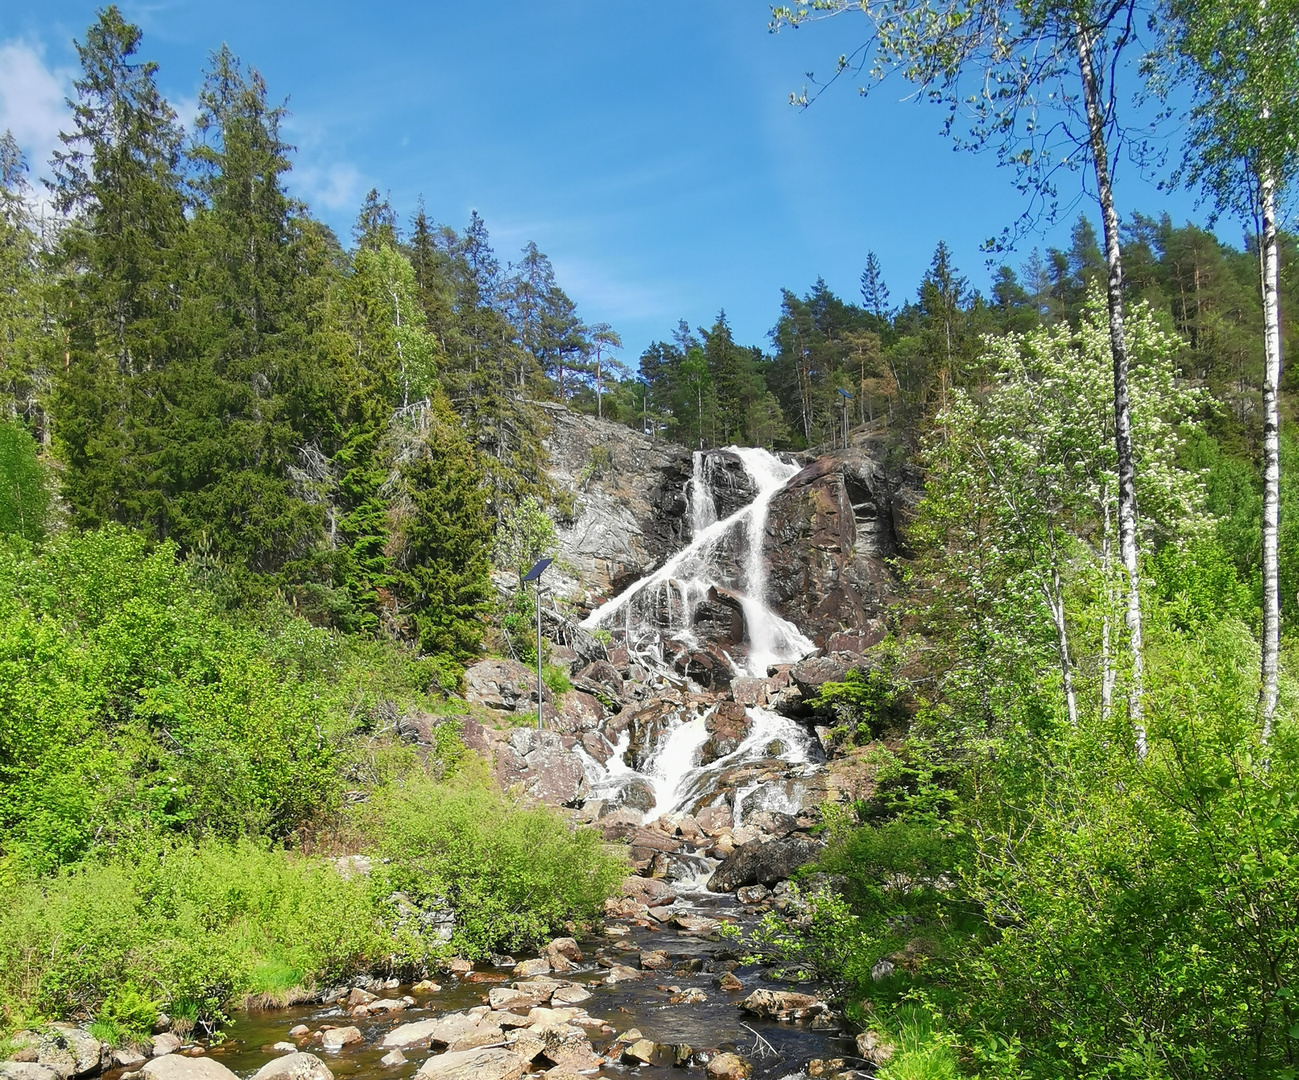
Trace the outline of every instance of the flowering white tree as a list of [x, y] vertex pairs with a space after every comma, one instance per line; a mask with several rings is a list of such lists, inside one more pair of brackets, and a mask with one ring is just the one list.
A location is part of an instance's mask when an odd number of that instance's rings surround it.
[[[976, 609], [1005, 649], [1033, 650], [1049, 639], [1059, 671], [1069, 722], [1078, 723], [1077, 663], [1071, 641], [1070, 591], [1080, 588], [1100, 607], [1102, 626], [1099, 697], [1103, 717], [1110, 713], [1115, 677], [1110, 647], [1112, 617], [1123, 589], [1113, 556], [1118, 477], [1110, 393], [1111, 358], [1107, 314], [1100, 298], [1094, 295], [1078, 330], [1060, 327], [987, 340], [983, 362], [991, 375], [991, 384], [978, 391], [956, 391], [935, 421], [935, 434], [927, 448], [928, 482], [916, 538], [942, 551], [936, 587], [972, 614]], [[1143, 304], [1129, 312], [1133, 441], [1142, 463], [1144, 500], [1139, 532], [1143, 548], [1159, 540], [1182, 544], [1201, 535], [1210, 522], [1200, 512], [1201, 492], [1198, 477], [1179, 468], [1175, 460], [1184, 425], [1198, 403], [1198, 392], [1181, 384], [1173, 362], [1181, 345], [1161, 329]], [[1133, 722], [1137, 754], [1145, 756], [1145, 728], [1138, 718]]]

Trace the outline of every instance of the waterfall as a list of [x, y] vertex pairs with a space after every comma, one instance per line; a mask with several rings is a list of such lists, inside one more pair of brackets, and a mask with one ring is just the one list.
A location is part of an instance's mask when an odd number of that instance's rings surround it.
[[[740, 460], [757, 491], [752, 502], [724, 519], [717, 520], [705, 453], [695, 453], [690, 489], [694, 539], [656, 571], [593, 611], [581, 624], [585, 629], [616, 626], [615, 617], [622, 614], [621, 626], [630, 653], [662, 662], [661, 635], [665, 635], [693, 647], [698, 642], [692, 626], [695, 612], [712, 587], [738, 593], [747, 632], [748, 656], [740, 673], [764, 677], [769, 665], [799, 659], [815, 648], [813, 643], [766, 604], [766, 572], [763, 544], [770, 500], [800, 469], [762, 448], [726, 448]], [[740, 581], [728, 582], [718, 566], [718, 553], [738, 537], [746, 547]]]
[[[700, 645], [694, 624], [699, 607], [714, 589], [723, 589], [740, 604], [745, 622], [744, 654], [730, 659], [734, 675], [765, 677], [770, 664], [798, 661], [816, 647], [799, 629], [772, 610], [766, 602], [767, 574], [763, 548], [770, 501], [800, 469], [763, 449], [730, 447], [726, 450], [740, 461], [756, 493], [751, 503], [718, 520], [713, 482], [719, 471], [709, 454], [695, 452], [688, 489], [693, 539], [655, 571], [593, 611], [581, 624], [586, 629], [606, 628], [620, 635], [636, 661], [679, 685], [682, 679], [669, 671], [664, 645], [671, 640], [692, 649]], [[635, 773], [624, 763], [625, 740], [621, 740], [607, 767], [584, 755], [595, 796], [613, 793], [634, 774], [652, 783], [656, 801], [645, 820], [688, 807], [711, 794], [723, 770], [777, 756], [792, 764], [807, 762], [812, 751], [811, 737], [800, 725], [764, 708], [746, 709], [751, 726], [742, 743], [730, 753], [704, 766], [697, 763], [708, 734], [705, 723], [709, 711], [701, 709], [689, 716], [686, 709], [659, 738], [641, 773]]]

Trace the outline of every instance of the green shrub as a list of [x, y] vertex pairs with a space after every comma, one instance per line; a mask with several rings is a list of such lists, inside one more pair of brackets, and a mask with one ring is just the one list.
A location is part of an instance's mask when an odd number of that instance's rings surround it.
[[534, 944], [570, 921], [596, 917], [606, 896], [626, 872], [625, 863], [604, 853], [599, 831], [585, 828], [574, 830], [550, 808], [519, 808], [470, 772], [443, 786], [419, 774], [409, 774], [378, 792], [366, 811], [366, 825], [385, 861], [371, 878], [377, 895], [398, 891], [424, 908], [448, 901], [457, 916], [453, 949], [471, 958]]
[[563, 666], [552, 664], [544, 664], [542, 674], [543, 681], [556, 697], [568, 692], [573, 688], [567, 671]]
[[291, 971], [310, 981], [328, 983], [389, 958], [391, 941], [362, 881], [344, 881], [330, 865], [245, 843], [208, 842], [196, 847], [181, 843], [139, 848], [102, 864], [85, 863], [16, 887], [0, 903], [0, 1025], [8, 1028], [21, 1021], [89, 1013], [131, 1039], [145, 1035], [160, 1002], [171, 1015], [187, 1015], [210, 1026], [219, 1024], [231, 1002], [245, 992], [262, 989]]

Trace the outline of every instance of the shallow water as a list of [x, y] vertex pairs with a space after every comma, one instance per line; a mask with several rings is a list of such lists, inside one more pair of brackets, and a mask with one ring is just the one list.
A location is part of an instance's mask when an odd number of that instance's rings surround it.
[[[592, 983], [607, 974], [596, 958], [597, 950], [610, 960], [635, 966], [638, 951], [665, 949], [675, 969], [648, 973], [638, 980], [589, 987], [594, 995], [580, 1006], [612, 1027], [613, 1034], [591, 1033], [596, 1052], [602, 1052], [618, 1034], [634, 1026], [654, 1042], [738, 1051], [753, 1064], [755, 1078], [798, 1077], [809, 1060], [853, 1056], [851, 1037], [834, 1030], [812, 1028], [808, 1022], [785, 1023], [753, 1017], [740, 1011], [737, 1003], [759, 986], [815, 993], [815, 988], [772, 980], [761, 966], [741, 966], [734, 971], [745, 987], [731, 994], [716, 988], [714, 972], [683, 973], [675, 967], [692, 960], [713, 962], [738, 955], [734, 942], [704, 940], [674, 929], [632, 927], [626, 937], [580, 939], [584, 958], [579, 971], [556, 976], [573, 982]], [[280, 1041], [294, 1042], [287, 1033], [297, 1024], [353, 1024], [363, 1032], [364, 1041], [339, 1051], [324, 1051], [313, 1038], [296, 1039], [299, 1048], [322, 1056], [336, 1076], [369, 1080], [409, 1080], [431, 1052], [406, 1050], [407, 1063], [394, 1068], [380, 1065], [382, 1036], [400, 1024], [485, 1004], [489, 987], [514, 980], [509, 969], [480, 965], [470, 978], [439, 977], [443, 990], [431, 995], [417, 995], [417, 1005], [397, 1014], [351, 1019], [337, 1006], [300, 1006], [274, 1010], [238, 1013], [224, 1043], [209, 1049], [209, 1054], [245, 1078], [278, 1054], [270, 1045]], [[671, 910], [737, 919], [743, 925], [751, 925], [755, 918], [730, 897], [701, 893], [677, 903]], [[702, 1069], [626, 1065], [620, 1062], [605, 1064], [595, 1075], [611, 1078], [635, 1075], [651, 1080], [704, 1074]], [[703, 990], [706, 1002], [670, 1004], [668, 986]], [[758, 1050], [755, 1033], [768, 1042], [775, 1053]], [[382, 992], [384, 997], [410, 993], [409, 986]]]

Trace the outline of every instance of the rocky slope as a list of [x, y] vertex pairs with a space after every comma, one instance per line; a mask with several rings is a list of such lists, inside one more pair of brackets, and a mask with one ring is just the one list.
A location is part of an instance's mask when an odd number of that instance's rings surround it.
[[[830, 735], [834, 717], [814, 702], [824, 682], [841, 680], [884, 635], [896, 580], [890, 561], [905, 554], [905, 525], [918, 491], [867, 446], [773, 465], [765, 474], [754, 451], [713, 451], [701, 458], [618, 425], [555, 409], [549, 443], [555, 487], [574, 494], [573, 517], [559, 526], [559, 573], [548, 585], [560, 599], [545, 621], [551, 660], [567, 668], [573, 688], [560, 696], [542, 686], [543, 731], [536, 730], [536, 672], [513, 661], [484, 660], [467, 672], [466, 697], [476, 711], [460, 720], [465, 742], [488, 760], [500, 785], [531, 799], [569, 808], [578, 820], [599, 824], [609, 839], [627, 842], [633, 866], [639, 874], [725, 891], [781, 881], [817, 851], [809, 835], [826, 801], [849, 801], [870, 794], [871, 774], [858, 753], [842, 751]], [[687, 570], [698, 576], [702, 558], [709, 579], [667, 580], [638, 605], [641, 639], [629, 639], [630, 616], [617, 615], [598, 633], [576, 624], [595, 604], [634, 586], [703, 534], [715, 534]], [[753, 671], [747, 657], [760, 620], [785, 618], [809, 653]], [[431, 739], [429, 723], [407, 722], [412, 741]], [[657, 622], [661, 630], [647, 646], [642, 632]]]

